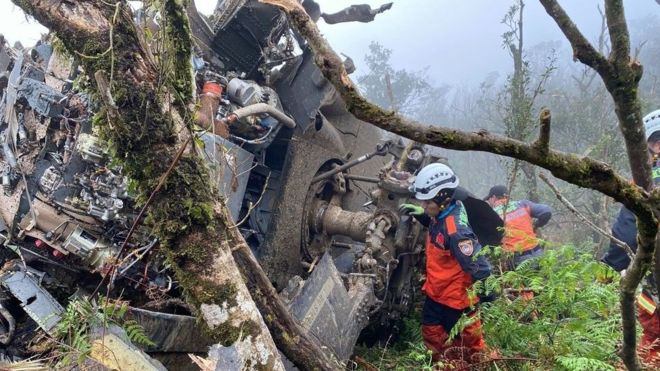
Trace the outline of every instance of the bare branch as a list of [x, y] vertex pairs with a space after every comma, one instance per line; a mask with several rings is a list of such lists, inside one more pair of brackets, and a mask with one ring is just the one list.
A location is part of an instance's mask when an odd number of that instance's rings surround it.
[[580, 31], [561, 6], [554, 0], [540, 0], [546, 11], [555, 21], [570, 43], [573, 49], [574, 57], [583, 63], [593, 68], [601, 74], [607, 74], [612, 67], [605, 57], [596, 50]]
[[616, 112], [618, 117], [635, 183], [647, 190], [651, 187], [650, 168], [641, 119], [641, 113], [637, 91], [638, 82], [642, 75], [642, 66], [636, 61], [631, 61], [629, 55], [630, 47], [629, 36], [622, 4], [622, 0], [606, 0], [605, 13], [612, 46], [611, 57], [609, 61], [589, 43], [556, 0], [539, 0], [558, 25], [571, 44], [575, 57], [598, 72], [615, 102]]
[[630, 61], [630, 40], [622, 0], [605, 0], [605, 12], [612, 49], [610, 55], [610, 62], [620, 68], [627, 66]]
[[523, 160], [551, 171], [554, 176], [580, 186], [597, 190], [621, 202], [632, 210], [652, 218], [652, 214], [646, 202], [648, 194], [619, 175], [609, 165], [587, 157], [581, 158], [575, 155], [549, 149], [547, 153], [542, 153], [533, 145], [509, 138], [485, 132], [471, 133], [436, 125], [424, 124], [404, 117], [394, 112], [384, 110], [363, 98], [347, 74], [340, 58], [321, 35], [316, 25], [294, 0], [260, 0], [264, 3], [280, 6], [287, 11], [294, 26], [307, 40], [315, 54], [316, 62], [323, 74], [334, 86], [346, 104], [349, 111], [356, 117], [385, 130], [422, 143], [449, 149], [466, 151], [470, 150], [488, 152]]
[[586, 224], [600, 234], [608, 238], [618, 246], [622, 248], [626, 253], [631, 260], [634, 259], [634, 254], [631, 248], [624, 242], [618, 239], [598, 226], [577, 210], [570, 202], [570, 201], [563, 196], [557, 186], [553, 184], [545, 173], [540, 173], [539, 176], [551, 189], [555, 194], [558, 200], [563, 204], [573, 213]]
[[606, 41], [606, 36], [608, 28], [607, 27], [607, 21], [604, 12], [599, 4], [598, 6], [597, 4], [597, 9], [601, 17], [601, 28], [600, 33], [598, 39], [598, 50], [601, 54], [605, 55], [606, 54], [606, 50], [605, 49], [607, 45]]
[[539, 136], [537, 140], [534, 144], [534, 146], [538, 147], [541, 151], [546, 152], [549, 150], [550, 132], [551, 124], [551, 114], [549, 109], [545, 108], [540, 112], [540, 129]]

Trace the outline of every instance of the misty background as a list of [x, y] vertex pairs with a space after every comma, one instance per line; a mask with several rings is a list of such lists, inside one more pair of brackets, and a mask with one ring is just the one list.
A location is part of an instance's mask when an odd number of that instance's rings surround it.
[[[377, 16], [375, 21], [370, 23], [349, 23], [329, 25], [320, 20], [319, 25], [324, 35], [336, 50], [352, 57], [357, 65], [357, 75], [365, 71], [364, 57], [371, 41], [376, 41], [395, 52], [391, 60], [394, 67], [412, 70], [428, 68], [430, 77], [440, 83], [455, 85], [472, 85], [481, 83], [491, 72], [506, 73], [511, 69], [511, 63], [506, 50], [502, 48], [501, 34], [506, 31], [500, 21], [513, 2], [508, 0], [395, 0], [392, 9]], [[24, 15], [10, 0], [0, 0], [0, 32], [11, 42], [20, 41], [27, 46], [34, 44], [46, 29]], [[527, 1], [525, 9], [527, 20], [525, 27], [527, 45], [531, 46], [544, 42], [556, 41], [568, 49], [568, 44], [556, 25], [546, 13], [538, 1]], [[601, 20], [596, 7], [603, 2], [598, 0], [562, 0], [561, 4], [588, 38], [593, 39], [598, 36]], [[660, 7], [655, 0], [624, 0], [627, 18], [631, 23], [656, 21], [660, 14]], [[353, 4], [369, 4], [376, 7], [391, 0], [317, 0], [324, 12], [333, 13]], [[215, 7], [217, 0], [195, 0], [200, 13], [210, 14]]]
[[[592, 70], [573, 60], [569, 43], [537, 0], [524, 1], [522, 52], [517, 55], [523, 64], [514, 72], [514, 53], [509, 45], [520, 46], [518, 25], [520, 0], [431, 0], [395, 1], [391, 10], [377, 16], [374, 22], [329, 25], [320, 20], [319, 27], [336, 51], [351, 57], [357, 68], [351, 76], [366, 97], [378, 104], [424, 122], [468, 131], [485, 130], [525, 141], [533, 141], [537, 134], [538, 114], [542, 107], [549, 107], [553, 113], [551, 143], [554, 148], [605, 161], [627, 177], [629, 169], [612, 102], [600, 79]], [[461, 184], [479, 196], [484, 196], [491, 186], [500, 183], [509, 186], [515, 198], [535, 199], [552, 205], [556, 210], [551, 227], [545, 228], [556, 243], [584, 240], [585, 236], [603, 248], [607, 242], [605, 238], [589, 231], [557, 201], [553, 193], [538, 178], [539, 168], [490, 154], [436, 149], [435, 153], [445, 158], [460, 176]], [[653, 0], [623, 0], [632, 40], [632, 54], [638, 56], [644, 66], [644, 76], [640, 85], [644, 114], [660, 107], [660, 95], [657, 88], [660, 71], [660, 4]], [[602, 0], [565, 0], [559, 1], [586, 37], [606, 54], [609, 49], [608, 34], [602, 30], [603, 19], [598, 9]], [[1, 0], [0, 5], [0, 31], [10, 43], [20, 41], [26, 46], [32, 46], [46, 30], [28, 18], [8, 0]], [[600, 194], [557, 181], [564, 194], [582, 212], [606, 230], [619, 206]], [[388, 1], [317, 0], [323, 12], [333, 13], [355, 3], [367, 3], [376, 7]], [[200, 12], [210, 15], [216, 4], [216, 0], [195, 0]]]

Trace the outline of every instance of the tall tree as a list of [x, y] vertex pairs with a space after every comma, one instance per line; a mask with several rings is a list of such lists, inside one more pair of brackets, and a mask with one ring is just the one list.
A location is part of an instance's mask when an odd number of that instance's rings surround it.
[[391, 63], [392, 50], [376, 42], [371, 42], [369, 46], [369, 52], [365, 57], [367, 72], [357, 77], [357, 83], [364, 96], [381, 107], [393, 110], [412, 117], [434, 117], [442, 116], [445, 105], [445, 97], [448, 91], [448, 86], [435, 86], [425, 70], [412, 72], [405, 69], [395, 69]]
[[[126, 1], [109, 2], [90, 0], [52, 2], [48, 0], [12, 0], [22, 9], [56, 34], [68, 50], [80, 56], [83, 69], [104, 104], [94, 117], [95, 129], [112, 145], [115, 159], [121, 161], [126, 175], [134, 181], [140, 198], [150, 203], [146, 220], [157, 235], [188, 301], [197, 309], [197, 315], [203, 320], [209, 336], [219, 344], [218, 350], [229, 350], [237, 369], [257, 368], [284, 370], [273, 339], [277, 339], [280, 348], [296, 365], [308, 369], [329, 370], [337, 367], [320, 348], [318, 341], [309, 337], [287, 312], [229, 216], [227, 209], [214, 192], [206, 167], [193, 148], [194, 135], [191, 129], [194, 85], [191, 62], [193, 44], [185, 8], [186, 0], [167, 0], [152, 3], [160, 5], [163, 39], [161, 53], [155, 56], [145, 38], [135, 26], [131, 11]], [[234, 259], [241, 260], [242, 273], [249, 277], [249, 292]]]
[[[524, 16], [525, 2], [521, 0], [516, 0], [504, 17], [502, 22], [509, 30], [502, 35], [504, 47], [508, 50], [513, 62], [513, 72], [509, 76], [504, 92], [503, 117], [506, 135], [514, 139], [525, 141], [530, 139], [536, 126], [534, 118], [535, 101], [543, 91], [544, 85], [549, 75], [554, 69], [553, 65], [546, 66], [544, 72], [540, 74], [539, 81], [535, 83], [532, 79], [529, 63], [525, 58], [524, 29]], [[535, 167], [528, 163], [521, 163], [520, 167], [526, 179], [527, 198], [535, 202], [539, 202], [539, 194]], [[517, 171], [517, 164], [512, 170]]]

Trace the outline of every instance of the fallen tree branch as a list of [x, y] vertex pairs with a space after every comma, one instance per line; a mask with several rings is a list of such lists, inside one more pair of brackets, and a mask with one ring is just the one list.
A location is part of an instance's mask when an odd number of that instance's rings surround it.
[[242, 241], [232, 249], [232, 253], [245, 279], [253, 299], [261, 313], [265, 313], [264, 319], [276, 343], [280, 348], [295, 365], [302, 369], [325, 371], [345, 369], [340, 363], [329, 357], [327, 352], [322, 350], [322, 346], [317, 339], [307, 333], [302, 327], [291, 315], [284, 305], [261, 267], [254, 257], [248, 245], [244, 241], [237, 228], [229, 228], [228, 231], [231, 238], [235, 241]]
[[539, 176], [551, 189], [555, 194], [558, 200], [561, 202], [573, 213], [586, 224], [600, 234], [608, 238], [618, 246], [622, 248], [626, 253], [631, 260], [634, 259], [634, 253], [628, 244], [618, 239], [609, 233], [598, 226], [581, 213], [572, 205], [570, 201], [563, 196], [557, 186], [552, 183], [545, 173], [540, 173]]

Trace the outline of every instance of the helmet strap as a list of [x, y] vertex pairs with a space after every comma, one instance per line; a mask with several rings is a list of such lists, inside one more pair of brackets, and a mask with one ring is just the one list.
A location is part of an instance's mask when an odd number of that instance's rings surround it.
[[436, 218], [439, 220], [441, 220], [448, 216], [454, 209], [456, 206], [456, 202], [452, 200], [450, 204], [445, 208], [441, 211], [441, 212]]

